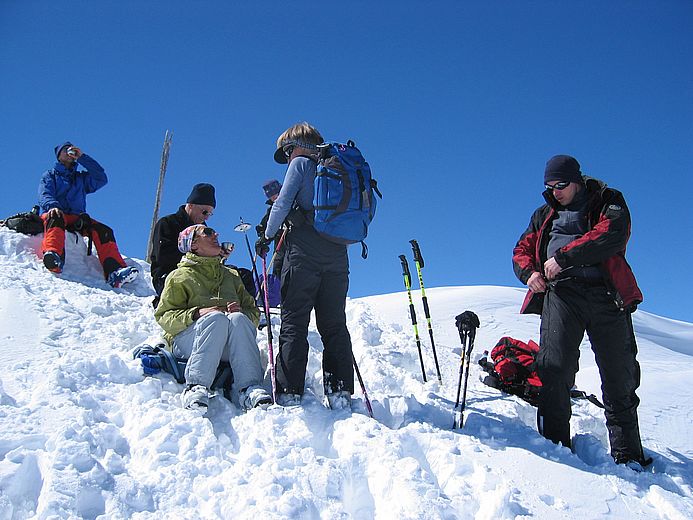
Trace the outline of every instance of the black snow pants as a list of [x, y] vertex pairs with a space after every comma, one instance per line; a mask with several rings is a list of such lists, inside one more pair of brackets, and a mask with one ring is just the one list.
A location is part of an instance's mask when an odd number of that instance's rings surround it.
[[353, 393], [354, 388], [351, 341], [346, 323], [345, 304], [348, 287], [348, 257], [345, 245], [333, 243], [321, 237], [310, 224], [306, 223], [288, 232], [284, 247], [285, 251], [281, 279], [281, 324], [276, 374], [278, 392], [303, 395], [309, 348], [308, 333], [311, 311], [315, 310], [316, 324], [323, 343], [322, 370], [325, 393], [344, 390]]
[[545, 295], [541, 320], [540, 350], [537, 359], [537, 370], [543, 384], [540, 394], [537, 419], [540, 433], [554, 442], [570, 447], [570, 424], [571, 410], [570, 391], [574, 384], [579, 362], [579, 346], [586, 330], [588, 335], [601, 378], [603, 400], [612, 456], [617, 460], [643, 460], [637, 413], [639, 399], [635, 392], [640, 383], [640, 368], [636, 359], [637, 349], [630, 313], [618, 309], [604, 283], [572, 279], [558, 281]]

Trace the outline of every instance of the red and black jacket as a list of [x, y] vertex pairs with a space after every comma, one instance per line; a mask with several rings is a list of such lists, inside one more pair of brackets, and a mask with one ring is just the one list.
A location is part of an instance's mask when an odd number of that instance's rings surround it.
[[[561, 248], [555, 255], [556, 262], [563, 268], [578, 266], [600, 265], [608, 287], [613, 291], [615, 302], [620, 308], [633, 311], [643, 298], [632, 271], [625, 258], [626, 245], [630, 236], [630, 214], [622, 194], [599, 180], [583, 176], [588, 196], [587, 210], [589, 231], [579, 238]], [[513, 265], [516, 276], [525, 284], [533, 272], [537, 271], [543, 274], [543, 266], [547, 259], [547, 249], [553, 220], [558, 216], [557, 211], [561, 208], [551, 192], [547, 189], [543, 194], [547, 203], [536, 210], [532, 216], [527, 230], [522, 234], [513, 251]], [[520, 312], [541, 314], [544, 294], [535, 294], [529, 290]]]

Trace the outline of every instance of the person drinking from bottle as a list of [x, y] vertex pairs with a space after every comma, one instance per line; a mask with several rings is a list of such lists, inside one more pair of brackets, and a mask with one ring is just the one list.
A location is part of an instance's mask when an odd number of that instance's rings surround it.
[[277, 403], [286, 406], [299, 405], [304, 389], [309, 347], [307, 336], [311, 312], [315, 310], [317, 327], [324, 345], [322, 364], [325, 395], [330, 408], [350, 408], [354, 385], [351, 339], [346, 325], [345, 304], [348, 286], [348, 259], [346, 246], [328, 240], [320, 236], [311, 224], [313, 211], [314, 183], [317, 165], [317, 145], [325, 142], [317, 129], [305, 122], [292, 126], [279, 136], [274, 157], [276, 162], [288, 165], [281, 190], [271, 209], [264, 233], [255, 244], [258, 255], [265, 256], [269, 250], [269, 245], [284, 224], [288, 224], [281, 276], [281, 324], [277, 365]]
[[38, 191], [39, 205], [44, 226], [44, 234], [41, 250], [44, 266], [50, 271], [56, 274], [61, 273], [65, 262], [65, 231], [77, 232], [83, 236], [88, 236], [95, 247], [107, 282], [113, 287], [119, 287], [137, 278], [138, 270], [135, 266], [127, 266], [120, 254], [111, 228], [91, 218], [86, 212], [86, 195], [94, 192], [106, 185], [108, 180], [105, 171], [99, 163], [70, 142], [65, 142], [54, 148], [57, 161], [53, 167], [42, 175]]
[[566, 155], [556, 155], [547, 162], [544, 175], [544, 204], [533, 213], [528, 229], [522, 234], [513, 251], [514, 270], [519, 279], [530, 287], [520, 312], [541, 314], [540, 345], [536, 366], [542, 383], [537, 416], [539, 433], [554, 442], [571, 447], [570, 421], [571, 413], [570, 393], [578, 369], [579, 347], [586, 330], [599, 369], [612, 458], [619, 464], [647, 465], [652, 459], [645, 459], [640, 436], [637, 411], [639, 399], [635, 392], [640, 383], [640, 368], [636, 358], [637, 347], [630, 315], [642, 300], [642, 294], [624, 255], [630, 234], [630, 214], [623, 195], [603, 182], [583, 175], [577, 159]]
[[242, 408], [266, 407], [272, 402], [268, 392], [262, 387], [263, 373], [256, 337], [259, 314], [253, 298], [246, 290], [236, 271], [222, 264], [225, 253], [219, 243], [217, 232], [201, 223], [187, 227], [179, 234], [178, 247], [183, 256], [176, 269], [168, 275], [154, 317], [164, 331], [164, 335], [175, 356], [187, 359], [185, 374], [186, 386], [181, 399], [183, 408], [192, 409], [207, 408], [210, 388], [220, 361], [228, 361], [234, 376], [233, 390]]

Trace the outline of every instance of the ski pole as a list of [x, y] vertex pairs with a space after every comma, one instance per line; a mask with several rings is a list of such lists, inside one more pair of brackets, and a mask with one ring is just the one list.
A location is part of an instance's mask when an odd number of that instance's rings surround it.
[[437, 356], [429, 308], [422, 275], [422, 270], [424, 266], [424, 261], [421, 254], [419, 246], [416, 240], [409, 240], [412, 246], [415, 263], [417, 270], [422, 296], [422, 300], [425, 314], [427, 320], [428, 328], [435, 365], [438, 379], [440, 384], [442, 384], [442, 379]]
[[363, 380], [355, 358], [352, 351], [352, 359], [356, 374], [361, 387], [362, 393], [363, 393], [367, 409], [371, 418], [373, 418], [373, 411]]
[[[471, 311], [466, 311], [455, 318], [457, 327], [462, 345], [462, 349], [456, 401], [453, 416], [453, 429], [459, 428], [463, 428], [463, 416], [466, 400], [466, 393], [469, 374], [471, 354], [473, 348], [476, 331], [480, 324], [478, 316]], [[460, 407], [460, 390], [462, 385], [462, 381], [465, 358], [466, 358], [466, 374], [464, 380], [464, 390]]]
[[273, 272], [274, 270], [274, 261], [283, 243], [288, 231], [288, 228], [284, 228], [281, 235], [279, 240], [276, 245], [272, 256], [270, 261], [270, 265], [272, 265]]
[[[264, 310], [267, 323], [268, 347], [268, 354], [270, 366], [270, 374], [272, 386], [272, 397], [274, 402], [276, 403], [276, 370], [273, 349], [273, 341], [271, 321], [271, 317], [269, 309], [269, 297], [267, 291], [263, 291], [264, 295]], [[267, 268], [266, 255], [262, 255], [262, 266], [264, 279], [266, 280], [267, 276]]]
[[[259, 291], [263, 291], [260, 283], [259, 276], [257, 271], [255, 259], [253, 255], [249, 240], [247, 235], [247, 231], [251, 228], [251, 224], [244, 222], [241, 216], [241, 223], [234, 227], [234, 231], [240, 232], [244, 234], [245, 240], [251, 261], [252, 271]], [[255, 300], [258, 295], [257, 292], [254, 296]]]
[[[289, 229], [285, 228], [282, 233], [271, 258], [269, 264], [272, 265], [272, 269], [274, 270], [273, 264], [279, 250], [282, 245], [288, 230]], [[267, 283], [266, 278], [263, 278], [262, 290], [266, 290], [266, 285]]]
[[403, 271], [404, 282], [408, 294], [410, 314], [415, 334], [415, 337], [421, 366], [423, 381], [427, 382], [420, 340], [416, 318], [416, 315], [411, 293], [411, 277], [407, 260], [404, 255], [399, 255]]

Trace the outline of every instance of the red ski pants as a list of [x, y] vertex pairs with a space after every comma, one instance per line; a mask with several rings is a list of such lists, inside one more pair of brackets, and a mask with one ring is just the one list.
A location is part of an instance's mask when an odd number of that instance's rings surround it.
[[126, 265], [118, 250], [113, 232], [111, 228], [95, 220], [79, 215], [62, 213], [62, 216], [50, 218], [46, 212], [41, 217], [44, 222], [44, 236], [42, 244], [42, 254], [49, 250], [55, 252], [65, 261], [65, 231], [76, 232], [85, 237], [90, 236], [95, 247], [106, 278], [112, 272]]

